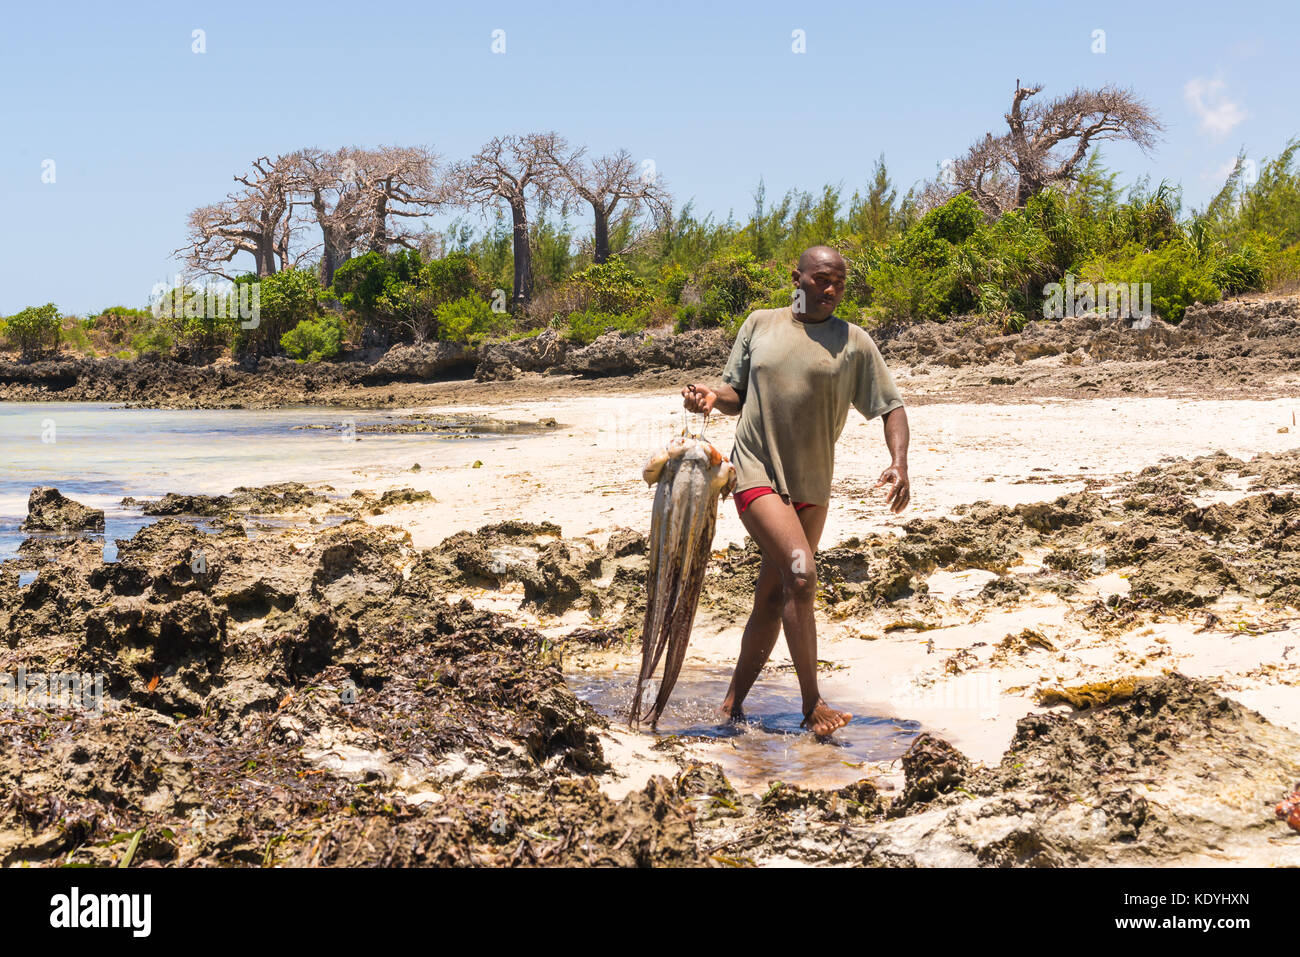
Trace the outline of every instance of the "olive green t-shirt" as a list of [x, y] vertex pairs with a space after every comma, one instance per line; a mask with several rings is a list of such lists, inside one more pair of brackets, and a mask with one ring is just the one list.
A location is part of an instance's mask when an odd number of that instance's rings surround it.
[[800, 322], [789, 307], [751, 312], [740, 329], [721, 379], [739, 392], [743, 403], [731, 457], [737, 471], [736, 492], [768, 485], [788, 500], [823, 505], [829, 503], [834, 461], [834, 446], [844, 427], [850, 404], [869, 420], [904, 405], [895, 384], [874, 342], [864, 328], [833, 316], [821, 322]]

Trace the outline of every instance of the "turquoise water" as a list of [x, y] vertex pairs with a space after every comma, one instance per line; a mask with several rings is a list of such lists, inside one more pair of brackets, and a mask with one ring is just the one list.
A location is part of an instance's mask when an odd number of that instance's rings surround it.
[[[13, 556], [24, 536], [17, 529], [26, 516], [28, 496], [34, 486], [50, 485], [85, 505], [106, 510], [106, 557], [113, 558], [115, 538], [127, 538], [149, 521], [138, 509], [119, 505], [123, 497], [156, 498], [168, 492], [192, 494], [226, 494], [239, 485], [257, 486], [286, 481], [346, 483], [357, 480], [356, 470], [405, 469], [418, 462], [427, 467], [449, 440], [430, 433], [398, 434], [360, 433], [368, 426], [402, 418], [400, 413], [310, 407], [268, 410], [173, 410], [125, 409], [106, 403], [0, 403], [0, 560]], [[475, 435], [473, 441], [498, 441], [505, 435]]]

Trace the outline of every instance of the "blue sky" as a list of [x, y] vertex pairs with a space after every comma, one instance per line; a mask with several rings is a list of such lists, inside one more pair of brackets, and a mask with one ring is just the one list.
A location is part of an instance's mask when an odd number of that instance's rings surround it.
[[[1144, 174], [1181, 183], [1190, 206], [1208, 201], [1240, 146], [1256, 159], [1275, 155], [1300, 129], [1300, 63], [1293, 46], [1300, 18], [1293, 3], [1060, 4], [935, 2], [817, 4], [609, 3], [250, 3], [20, 4], [7, 9], [1, 36], [0, 175], [7, 227], [0, 238], [0, 315], [49, 300], [77, 314], [113, 304], [144, 305], [154, 284], [174, 276], [188, 211], [223, 197], [252, 158], [308, 146], [427, 144], [449, 159], [466, 157], [494, 134], [553, 129], [598, 153], [623, 148], [656, 164], [679, 201], [694, 197], [698, 211], [746, 216], [760, 175], [771, 198], [792, 187], [815, 190], [827, 181], [862, 188], [880, 152], [904, 190], [1002, 122], [1016, 78], [1045, 84], [1044, 97], [1109, 82], [1132, 87], [1154, 107], [1168, 128], [1152, 156], [1116, 144], [1105, 151], [1126, 184]], [[494, 29], [506, 30], [506, 55], [490, 52]], [[790, 51], [795, 29], [805, 30], [807, 53]], [[206, 53], [191, 52], [195, 29], [205, 30]], [[43, 162], [53, 159], [55, 182], [42, 183]], [[1091, 52], [1098, 29], [1105, 31], [1105, 53]]]

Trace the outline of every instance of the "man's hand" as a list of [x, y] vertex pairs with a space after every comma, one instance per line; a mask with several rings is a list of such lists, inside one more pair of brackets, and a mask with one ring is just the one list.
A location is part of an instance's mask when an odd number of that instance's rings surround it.
[[740, 415], [744, 397], [728, 384], [722, 383], [715, 389], [702, 384], [693, 384], [683, 387], [682, 392], [685, 408], [690, 411], [707, 415], [715, 411], [724, 415]]
[[888, 484], [891, 488], [886, 496], [885, 502], [892, 512], [896, 514], [901, 512], [910, 503], [910, 482], [906, 465], [892, 465], [883, 471], [875, 487]]
[[709, 415], [713, 410], [718, 398], [717, 392], [704, 385], [696, 384], [684, 386], [682, 393], [684, 400], [684, 407], [689, 411]]

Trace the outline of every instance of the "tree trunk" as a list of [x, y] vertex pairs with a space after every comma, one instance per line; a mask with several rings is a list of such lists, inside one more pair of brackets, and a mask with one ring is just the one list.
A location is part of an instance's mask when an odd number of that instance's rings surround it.
[[1017, 177], [1017, 190], [1016, 209], [1024, 209], [1028, 201], [1036, 193], [1035, 185], [1031, 178], [1027, 176], [1023, 173], [1019, 173]]
[[339, 230], [322, 227], [323, 241], [322, 256], [320, 264], [320, 279], [322, 287], [329, 287], [338, 268], [350, 258], [349, 250], [341, 240]]
[[513, 311], [517, 312], [528, 306], [533, 290], [533, 277], [526, 211], [524, 203], [511, 203], [513, 226], [514, 290], [512, 301]]
[[369, 250], [383, 254], [387, 253], [389, 244], [387, 228], [387, 208], [388, 196], [381, 194], [375, 201], [373, 216], [375, 224]]
[[606, 262], [610, 255], [609, 232], [609, 215], [607, 210], [593, 203], [594, 215], [594, 262], [598, 264]]
[[260, 279], [276, 274], [274, 238], [264, 236], [258, 241], [257, 262], [257, 274]]

